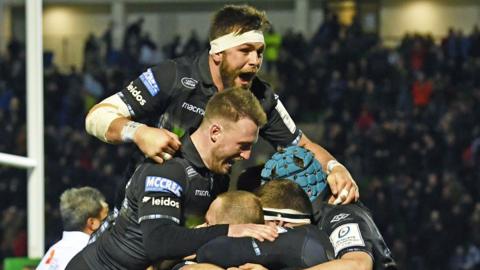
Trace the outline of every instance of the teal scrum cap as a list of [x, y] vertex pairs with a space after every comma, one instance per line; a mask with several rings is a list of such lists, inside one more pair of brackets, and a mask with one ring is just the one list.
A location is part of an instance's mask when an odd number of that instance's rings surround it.
[[288, 179], [293, 181], [299, 185], [306, 192], [312, 202], [319, 195], [327, 186], [327, 175], [323, 172], [321, 164], [316, 160], [312, 152], [300, 146], [290, 146], [275, 153], [266, 163], [261, 173], [262, 180], [266, 181], [274, 179]]

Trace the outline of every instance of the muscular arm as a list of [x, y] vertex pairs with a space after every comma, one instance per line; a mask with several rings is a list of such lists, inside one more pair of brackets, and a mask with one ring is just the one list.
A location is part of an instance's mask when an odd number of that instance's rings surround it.
[[361, 252], [350, 252], [345, 254], [339, 259], [337, 259], [324, 263], [305, 269], [306, 270], [373, 270], [373, 261], [369, 254], [359, 251]]
[[[127, 106], [118, 96], [113, 95], [92, 108], [86, 118], [86, 131], [90, 134], [105, 142], [116, 144], [124, 143], [122, 136], [122, 131], [127, 123], [131, 121], [131, 117], [128, 111]], [[133, 141], [145, 155], [160, 163], [164, 161], [163, 153], [167, 153], [173, 155], [179, 148], [181, 144], [177, 135], [167, 130], [145, 126], [143, 123], [132, 135]]]
[[[315, 265], [327, 261], [326, 253], [323, 246], [329, 243], [323, 241], [315, 231], [317, 228], [311, 229], [304, 227], [299, 228], [280, 234], [278, 238], [273, 242], [261, 242], [248, 238], [219, 237], [202, 246], [197, 252], [197, 262], [212, 263], [224, 267], [229, 267], [241, 265], [247, 263], [253, 263], [275, 268], [282, 267], [298, 267]], [[326, 237], [324, 241], [329, 241]]]
[[219, 225], [195, 229], [190, 229], [182, 227], [167, 221], [151, 220], [146, 220], [141, 223], [141, 227], [143, 232], [143, 240], [146, 252], [150, 260], [154, 261], [166, 259], [178, 259], [193, 254], [201, 245], [218, 236], [227, 235], [228, 231], [228, 225]]
[[176, 71], [176, 65], [172, 62], [167, 61], [156, 67], [148, 69], [128, 85], [121, 91], [109, 97], [93, 107], [87, 116], [85, 122], [87, 132], [92, 135], [105, 142], [117, 144], [132, 140], [145, 155], [160, 163], [164, 161], [164, 152], [173, 155], [181, 145], [177, 135], [167, 130], [142, 125], [135, 129], [129, 129], [124, 127], [132, 126], [126, 124], [132, 120], [139, 119], [143, 117], [158, 117], [164, 112], [176, 92], [173, 89]]
[[[340, 197], [339, 200], [344, 204], [350, 203], [358, 200], [360, 195], [359, 194], [358, 187], [352, 177], [348, 170], [342, 165], [333, 168], [327, 178], [329, 185], [333, 195], [331, 204], [335, 198]], [[329, 161], [335, 159], [328, 151], [319, 145], [313, 142], [303, 133], [302, 136], [298, 144], [314, 153], [315, 157], [322, 165], [324, 172], [327, 172], [327, 165]], [[342, 190], [346, 190], [348, 192], [345, 194], [341, 194]]]

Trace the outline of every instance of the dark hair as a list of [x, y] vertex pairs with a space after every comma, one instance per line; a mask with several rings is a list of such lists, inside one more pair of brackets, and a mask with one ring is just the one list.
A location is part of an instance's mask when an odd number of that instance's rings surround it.
[[265, 11], [260, 11], [253, 7], [248, 5], [226, 5], [214, 14], [210, 28], [209, 39], [211, 41], [219, 37], [233, 32], [239, 34], [253, 30], [259, 30], [264, 31], [268, 29], [271, 25], [267, 18]]
[[284, 209], [290, 209], [298, 211], [303, 213], [310, 214], [313, 212], [311, 203], [307, 195], [304, 191], [299, 185], [292, 181], [287, 179], [275, 179], [265, 183], [265, 184], [258, 188], [255, 194], [260, 198], [263, 207], [269, 208]]

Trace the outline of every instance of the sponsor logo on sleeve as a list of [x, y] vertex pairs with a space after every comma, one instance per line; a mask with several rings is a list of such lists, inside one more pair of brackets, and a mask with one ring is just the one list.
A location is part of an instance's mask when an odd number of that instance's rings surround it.
[[360, 246], [364, 248], [365, 244], [361, 234], [358, 224], [354, 223], [349, 223], [340, 226], [333, 231], [330, 235], [330, 240], [334, 249], [335, 257], [339, 254], [338, 253], [344, 249], [352, 247], [358, 247]]
[[149, 69], [140, 75], [140, 78], [143, 83], [151, 95], [151, 96], [155, 96], [160, 90], [160, 88], [157, 83], [155, 79], [152, 71], [150, 67]]
[[137, 86], [134, 86], [132, 81], [127, 87], [127, 89], [131, 94], [136, 101], [142, 106], [144, 106], [146, 103], [146, 101], [142, 95], [140, 90], [138, 90]]
[[341, 213], [333, 217], [331, 221], [329, 222], [332, 223], [337, 222], [342, 220], [348, 217], [350, 214], [345, 213]]
[[183, 190], [181, 186], [176, 182], [170, 179], [156, 176], [147, 176], [145, 180], [145, 192], [167, 192], [172, 193], [179, 197], [180, 197]]
[[198, 81], [192, 78], [184, 77], [181, 80], [182, 85], [187, 88], [190, 89], [194, 89], [198, 83]]
[[147, 196], [144, 196], [142, 200], [143, 203], [148, 203], [152, 205], [153, 206], [164, 206], [171, 207], [179, 209], [181, 207], [180, 206], [179, 202], [178, 202], [173, 199], [169, 197], [163, 197], [163, 196], [159, 198]]

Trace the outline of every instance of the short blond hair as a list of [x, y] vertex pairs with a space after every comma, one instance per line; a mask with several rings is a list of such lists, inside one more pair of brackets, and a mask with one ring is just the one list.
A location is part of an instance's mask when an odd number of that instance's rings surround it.
[[252, 193], [245, 191], [230, 191], [220, 194], [217, 198], [221, 203], [219, 207], [215, 213], [217, 224], [240, 224], [251, 223], [262, 224], [264, 223], [264, 219], [262, 207], [260, 199]]
[[242, 118], [250, 118], [258, 127], [262, 127], [266, 123], [267, 119], [266, 115], [259, 101], [250, 90], [245, 89], [238, 87], [230, 88], [217, 93], [210, 99], [206, 107], [204, 119], [206, 120], [210, 120], [214, 118], [221, 118], [235, 122], [236, 122]]

